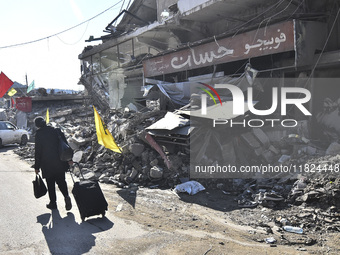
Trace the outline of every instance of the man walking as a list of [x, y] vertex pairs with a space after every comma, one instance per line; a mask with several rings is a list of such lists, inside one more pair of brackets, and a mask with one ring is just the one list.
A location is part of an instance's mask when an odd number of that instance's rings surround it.
[[65, 173], [69, 167], [69, 162], [61, 161], [59, 157], [58, 144], [58, 133], [66, 141], [64, 134], [62, 133], [60, 129], [56, 129], [51, 126], [47, 126], [44, 118], [39, 116], [35, 118], [35, 125], [38, 129], [36, 133], [35, 140], [35, 164], [34, 166], [36, 174], [38, 174], [41, 168], [42, 172], [42, 177], [46, 179], [48, 191], [50, 202], [45, 206], [49, 209], [57, 209], [57, 201], [55, 185], [56, 183], [64, 197], [66, 210], [70, 210], [72, 207], [71, 200], [68, 191], [67, 184], [65, 178]]

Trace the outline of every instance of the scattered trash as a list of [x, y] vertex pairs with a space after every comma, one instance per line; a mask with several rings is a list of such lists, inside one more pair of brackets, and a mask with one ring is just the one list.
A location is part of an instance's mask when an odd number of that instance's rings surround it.
[[117, 212], [122, 211], [123, 205], [122, 203], [121, 203], [117, 205], [116, 210]]
[[266, 200], [281, 201], [285, 199], [281, 196], [273, 192], [265, 192], [263, 195], [263, 200]]
[[286, 218], [282, 218], [280, 221], [280, 223], [284, 226], [288, 224], [288, 220]]
[[238, 202], [238, 206], [244, 208], [252, 208], [257, 206], [258, 204], [258, 203], [253, 201], [242, 199], [244, 200], [239, 200]]
[[264, 239], [267, 244], [273, 244], [277, 242], [277, 240], [273, 237], [268, 237], [270, 238], [266, 238]]
[[195, 181], [190, 181], [183, 183], [176, 186], [174, 190], [178, 193], [182, 192], [186, 192], [190, 195], [194, 195], [201, 191], [205, 190], [205, 188], [199, 182]]
[[288, 226], [283, 226], [283, 229], [288, 232], [300, 234], [303, 234], [303, 229], [298, 227]]

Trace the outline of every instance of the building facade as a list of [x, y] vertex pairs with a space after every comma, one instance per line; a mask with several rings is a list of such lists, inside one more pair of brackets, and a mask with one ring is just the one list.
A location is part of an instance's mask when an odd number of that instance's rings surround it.
[[[101, 45], [86, 47], [79, 57], [82, 62], [82, 71], [81, 82], [103, 107], [118, 108], [123, 107], [132, 102], [142, 102], [147, 90], [151, 88], [155, 93], [148, 95], [159, 96], [162, 108], [170, 110], [179, 108], [189, 103], [183, 83], [206, 79], [213, 87], [219, 79], [213, 80], [218, 77], [230, 78], [244, 76], [249, 68], [256, 70], [257, 78], [277, 78], [277, 84], [260, 84], [257, 95], [258, 107], [265, 109], [271, 106], [272, 86], [283, 87], [287, 86], [304, 87], [312, 92], [312, 98], [307, 104], [315, 117], [324, 110], [325, 102], [329, 102], [335, 108], [339, 99], [340, 87], [315, 78], [337, 78], [339, 74], [340, 41], [339, 34], [339, 2], [334, 0], [324, 1], [300, 0], [272, 0], [268, 1], [234, 0], [135, 0], [129, 8], [125, 10], [106, 27], [107, 35], [95, 39], [103, 40]], [[306, 119], [299, 111], [293, 109], [288, 113], [297, 119]], [[309, 117], [312, 126], [317, 126], [318, 119]], [[119, 24], [114, 24], [121, 17]]]

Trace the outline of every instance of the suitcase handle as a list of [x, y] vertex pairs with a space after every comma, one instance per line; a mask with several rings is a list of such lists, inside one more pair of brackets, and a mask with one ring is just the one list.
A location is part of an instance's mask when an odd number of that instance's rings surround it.
[[75, 165], [78, 166], [80, 174], [83, 180], [85, 180], [85, 179], [83, 175], [82, 171], [78, 162], [73, 162], [73, 164], [70, 168], [70, 172], [69, 170], [72, 179], [73, 181], [73, 183], [75, 183], [73, 175], [74, 175], [73, 168], [74, 170]]

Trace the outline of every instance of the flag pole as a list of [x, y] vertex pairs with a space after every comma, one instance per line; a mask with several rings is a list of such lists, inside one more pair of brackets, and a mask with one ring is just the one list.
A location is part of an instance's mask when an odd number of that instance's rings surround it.
[[[27, 91], [28, 86], [27, 73], [25, 74], [26, 86], [27, 86], [26, 91]], [[22, 94], [26, 97], [27, 97], [27, 94], [24, 92], [19, 88], [18, 88]]]

